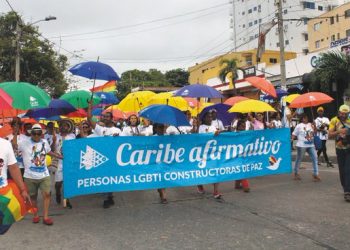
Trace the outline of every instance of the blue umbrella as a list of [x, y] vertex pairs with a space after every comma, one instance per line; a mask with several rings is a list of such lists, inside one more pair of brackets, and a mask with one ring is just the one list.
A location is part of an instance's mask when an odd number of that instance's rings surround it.
[[95, 92], [95, 96], [96, 95], [101, 98], [101, 100], [100, 104], [107, 105], [116, 104], [120, 102], [118, 98], [112, 93], [106, 92]]
[[[279, 99], [284, 96], [288, 95], [288, 92], [282, 89], [276, 89], [277, 99]], [[263, 98], [265, 100], [271, 100], [276, 99], [276, 98], [270, 95], [264, 95]]]
[[209, 86], [202, 84], [191, 84], [193, 85], [188, 85], [183, 87], [175, 92], [174, 95], [175, 96], [190, 97], [198, 98], [202, 97], [209, 98], [223, 98], [222, 94], [220, 92], [213, 88]]
[[145, 108], [139, 112], [139, 116], [142, 117], [146, 118], [152, 121], [152, 122], [171, 125], [178, 127], [179, 126], [191, 126], [187, 119], [185, 115], [182, 111], [178, 109], [168, 105], [157, 104], [155, 105], [151, 105]]
[[92, 115], [95, 116], [101, 116], [103, 111], [103, 109], [101, 108], [96, 108], [92, 110]]
[[26, 116], [33, 118], [48, 118], [67, 114], [76, 111], [76, 109], [68, 102], [64, 100], [60, 99], [55, 99], [50, 101], [49, 106], [46, 108], [40, 108], [29, 110], [26, 114]]
[[106, 64], [99, 62], [92, 61], [88, 61], [88, 62], [79, 63], [68, 70], [74, 75], [76, 75], [84, 77], [89, 79], [93, 79], [96, 80], [96, 79], [109, 81], [114, 80], [120, 80], [119, 76], [117, 74], [112, 67]]
[[206, 113], [214, 109], [215, 111], [216, 109], [217, 117], [220, 121], [221, 120], [224, 126], [229, 126], [234, 118], [236, 118], [236, 114], [234, 113], [229, 113], [228, 111], [232, 106], [224, 104], [218, 103], [220, 104], [215, 104], [207, 107], [202, 110], [199, 116], [200, 120], [201, 120]]

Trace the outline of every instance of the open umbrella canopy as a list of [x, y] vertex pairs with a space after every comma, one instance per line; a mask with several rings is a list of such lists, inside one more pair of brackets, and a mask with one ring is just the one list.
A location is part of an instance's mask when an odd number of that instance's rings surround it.
[[157, 104], [156, 105], [152, 105], [145, 108], [139, 112], [139, 116], [142, 117], [146, 118], [152, 121], [152, 122], [171, 125], [178, 127], [179, 126], [190, 126], [190, 124], [187, 119], [185, 114], [180, 110], [171, 106], [167, 105]]
[[25, 110], [34, 108], [47, 107], [51, 99], [49, 95], [43, 90], [29, 83], [23, 82], [7, 82], [0, 84], [0, 88], [6, 92], [7, 94], [11, 96], [13, 100], [12, 104], [13, 108], [18, 109]]
[[245, 80], [255, 87], [261, 90], [275, 98], [277, 98], [277, 94], [275, 89], [271, 82], [265, 79], [260, 77], [252, 76], [253, 77], [249, 77], [245, 78]]
[[202, 84], [192, 84], [183, 87], [175, 92], [174, 95], [175, 96], [190, 97], [198, 98], [202, 97], [207, 98], [223, 98], [222, 94], [220, 92], [213, 88], [209, 86]]
[[155, 93], [151, 91], [136, 91], [138, 92], [129, 93], [118, 105], [118, 109], [119, 109], [125, 112], [130, 111], [137, 112], [147, 106], [147, 103], [149, 99], [153, 97]]
[[187, 102], [190, 107], [193, 108], [194, 108], [198, 106], [200, 102], [195, 98], [187, 97], [183, 97]]
[[242, 102], [236, 103], [231, 109], [230, 107], [229, 112], [243, 113], [258, 112], [275, 112], [277, 111], [268, 104], [262, 101], [249, 99], [251, 100], [240, 101]]
[[107, 112], [111, 112], [113, 116], [113, 119], [116, 120], [123, 119], [123, 120], [127, 119], [127, 115], [122, 111], [117, 108], [110, 108], [105, 110], [101, 113], [104, 114]]
[[17, 116], [25, 113], [26, 111], [26, 110], [10, 109], [0, 109], [0, 118], [4, 118], [2, 117], [9, 118], [15, 117]]
[[301, 95], [299, 94], [291, 94], [287, 96], [284, 98], [284, 101], [290, 103], [296, 98]]
[[160, 93], [155, 95], [150, 98], [147, 104], [149, 105], [158, 104], [163, 104], [172, 106], [181, 110], [182, 111], [190, 110], [189, 109], [190, 107], [185, 99], [179, 96], [173, 96], [173, 94], [169, 92], [163, 92], [165, 93]]
[[11, 96], [7, 94], [4, 90], [0, 89], [0, 109], [12, 109], [12, 104], [13, 100]]
[[[67, 101], [76, 108], [87, 108], [88, 106], [88, 101], [92, 100], [91, 99], [91, 92], [90, 92], [83, 90], [75, 90], [77, 91], [72, 91], [65, 94], [60, 97], [61, 100], [65, 100]], [[94, 95], [93, 94], [92, 104], [95, 105], [99, 104], [101, 100], [100, 98]]]
[[95, 92], [95, 95], [99, 97], [100, 99], [101, 97], [101, 101], [100, 104], [105, 105], [109, 105], [116, 104], [120, 102], [118, 98], [112, 93], [108, 92]]
[[26, 116], [34, 118], [49, 118], [56, 117], [62, 115], [63, 115], [76, 111], [76, 109], [68, 102], [64, 100], [59, 99], [55, 99], [50, 102], [48, 107], [46, 108], [41, 108], [29, 110], [25, 115]]
[[297, 97], [290, 103], [290, 107], [293, 108], [301, 108], [318, 106], [323, 104], [332, 102], [334, 99], [331, 97], [323, 93], [319, 92], [310, 92], [301, 95]]
[[72, 118], [86, 118], [87, 116], [87, 112], [83, 109], [77, 109], [77, 110], [66, 115], [65, 116], [65, 117]]
[[241, 101], [248, 100], [249, 100], [249, 98], [241, 96], [233, 96], [235, 97], [231, 97], [226, 100], [225, 100], [224, 104], [226, 104], [232, 106]]
[[218, 103], [204, 108], [201, 112], [199, 116], [200, 120], [202, 120], [202, 119], [205, 114], [206, 113], [212, 110], [216, 110], [217, 116], [218, 119], [222, 121], [223, 125], [226, 126], [230, 125], [233, 119], [236, 118], [236, 114], [232, 113], [229, 113], [228, 111], [231, 107], [231, 105], [224, 104], [220, 103]]
[[[288, 92], [282, 89], [276, 89], [277, 99], [279, 99], [283, 97], [284, 96], [288, 95]], [[263, 98], [265, 100], [271, 100], [276, 99], [276, 98], [270, 95], [264, 95]]]
[[76, 75], [84, 77], [90, 79], [96, 79], [109, 81], [114, 80], [120, 80], [119, 76], [117, 74], [112, 67], [106, 64], [99, 62], [91, 61], [87, 61], [89, 62], [83, 62], [76, 65], [69, 69], [70, 72], [74, 75]]

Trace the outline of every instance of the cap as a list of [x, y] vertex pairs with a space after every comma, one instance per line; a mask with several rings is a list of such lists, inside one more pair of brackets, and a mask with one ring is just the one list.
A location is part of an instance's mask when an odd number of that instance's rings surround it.
[[32, 131], [37, 130], [43, 131], [42, 130], [42, 128], [40, 124], [34, 124], [31, 129]]
[[348, 105], [344, 104], [339, 107], [339, 111], [345, 113], [349, 113], [350, 111], [350, 107]]
[[324, 108], [320, 106], [320, 107], [317, 108], [317, 112], [324, 111]]

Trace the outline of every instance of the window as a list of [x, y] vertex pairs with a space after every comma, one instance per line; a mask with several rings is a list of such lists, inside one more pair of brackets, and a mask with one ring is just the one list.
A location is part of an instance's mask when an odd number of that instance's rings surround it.
[[242, 15], [245, 15], [245, 12], [243, 10]]
[[249, 9], [248, 12], [248, 14], [252, 13], [252, 9]]
[[254, 40], [254, 36], [250, 36], [249, 38], [249, 42], [250, 41]]
[[304, 3], [303, 1], [303, 5], [304, 9], [315, 9], [315, 3], [313, 2], [309, 2], [305, 1]]
[[280, 47], [279, 43], [280, 42], [276, 43], [276, 47]]
[[317, 40], [315, 43], [315, 48], [320, 48], [320, 40]]
[[349, 9], [345, 11], [345, 18], [349, 18], [350, 16], [350, 9]]
[[346, 37], [349, 37], [350, 35], [350, 29], [346, 30]]
[[258, 12], [261, 12], [261, 5], [258, 5]]
[[336, 22], [339, 22], [339, 15], [337, 13], [336, 18]]
[[318, 10], [321, 11], [323, 11], [323, 6], [318, 6]]
[[249, 27], [252, 27], [253, 25], [253, 23], [251, 22], [249, 22]]
[[258, 20], [255, 20], [254, 22], [255, 26], [258, 22]]
[[289, 45], [289, 40], [285, 40], [285, 45]]
[[315, 23], [314, 26], [314, 31], [318, 31], [320, 28], [320, 23]]
[[332, 35], [331, 37], [331, 41], [335, 41], [335, 35]]
[[255, 38], [258, 38], [259, 35], [257, 34], [255, 34]]
[[308, 18], [304, 17], [306, 18], [303, 18], [304, 25], [307, 25], [308, 21]]
[[304, 40], [307, 41], [308, 41], [308, 34], [306, 32], [304, 35]]
[[243, 24], [242, 27], [245, 28], [245, 24]]
[[256, 6], [252, 9], [255, 11], [257, 11], [257, 7]]
[[262, 23], [262, 19], [259, 19], [259, 23]]
[[330, 17], [330, 23], [331, 25], [334, 24], [334, 17], [332, 17], [334, 16]]
[[287, 8], [286, 10], [285, 8], [283, 11], [283, 14], [287, 14], [288, 12]]
[[340, 33], [337, 33], [337, 40], [341, 39], [340, 38]]
[[270, 58], [269, 61], [270, 63], [275, 64], [277, 63], [277, 58]]

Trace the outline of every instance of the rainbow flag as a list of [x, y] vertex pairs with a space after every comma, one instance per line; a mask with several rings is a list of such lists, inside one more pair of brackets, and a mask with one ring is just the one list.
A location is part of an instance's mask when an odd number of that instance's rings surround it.
[[112, 92], [116, 91], [116, 86], [117, 82], [115, 80], [111, 80], [113, 81], [110, 81], [100, 86], [90, 89], [91, 92]]
[[28, 206], [24, 201], [16, 184], [12, 180], [8, 180], [8, 184], [6, 187], [0, 188], [0, 234], [4, 234], [14, 222], [21, 220], [25, 216], [27, 212], [34, 212], [34, 208]]

